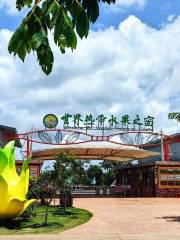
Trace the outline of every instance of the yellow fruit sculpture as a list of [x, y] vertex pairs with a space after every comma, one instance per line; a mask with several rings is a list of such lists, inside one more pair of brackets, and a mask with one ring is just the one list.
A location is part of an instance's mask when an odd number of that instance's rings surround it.
[[36, 200], [32, 199], [28, 201], [26, 198], [26, 195], [28, 191], [29, 183], [29, 170], [28, 166], [29, 162], [29, 159], [26, 159], [23, 163], [22, 170], [20, 176], [17, 174], [16, 170], [14, 154], [14, 141], [10, 141], [3, 149], [0, 149], [0, 219], [9, 219], [14, 218], [21, 215], [30, 204]]

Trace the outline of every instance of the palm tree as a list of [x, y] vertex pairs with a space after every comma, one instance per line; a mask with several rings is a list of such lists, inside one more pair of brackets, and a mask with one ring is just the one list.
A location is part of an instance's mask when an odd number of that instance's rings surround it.
[[172, 112], [168, 114], [168, 118], [170, 119], [174, 119], [178, 122], [180, 122], [180, 112]]

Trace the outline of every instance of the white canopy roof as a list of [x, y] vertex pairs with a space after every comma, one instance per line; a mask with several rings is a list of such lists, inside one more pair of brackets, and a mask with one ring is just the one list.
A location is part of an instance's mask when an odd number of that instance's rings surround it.
[[119, 161], [119, 162], [137, 159], [143, 159], [147, 157], [151, 157], [159, 155], [159, 154], [160, 153], [143, 150], [133, 146], [128, 146], [120, 144], [104, 141], [96, 141], [98, 142], [92, 141], [94, 142], [90, 142], [71, 144], [61, 145], [56, 148], [33, 151], [32, 156], [33, 160], [53, 160], [55, 159], [55, 155], [61, 153], [67, 153], [74, 156], [74, 157], [78, 159], [101, 160], [106, 160]]

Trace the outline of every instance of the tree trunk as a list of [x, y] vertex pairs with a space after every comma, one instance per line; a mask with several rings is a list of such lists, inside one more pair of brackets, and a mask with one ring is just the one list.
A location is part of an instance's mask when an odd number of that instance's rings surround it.
[[49, 205], [47, 205], [46, 208], [45, 216], [44, 225], [45, 227], [47, 225], [48, 215], [48, 209]]
[[53, 197], [53, 195], [48, 202], [47, 202], [45, 215], [44, 226], [48, 225], [47, 224], [48, 218], [48, 213], [50, 212], [48, 212], [50, 204], [51, 204]]

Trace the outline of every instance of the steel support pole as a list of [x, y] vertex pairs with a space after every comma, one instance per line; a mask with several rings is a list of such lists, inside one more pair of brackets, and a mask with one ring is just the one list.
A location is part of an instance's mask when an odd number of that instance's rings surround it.
[[164, 143], [164, 147], [165, 155], [164, 153], [165, 157], [165, 161], [169, 161], [169, 146], [168, 142], [166, 142]]
[[27, 136], [27, 140], [26, 153], [26, 157], [29, 158], [30, 156], [30, 142], [28, 137]]
[[164, 160], [164, 145], [163, 136], [163, 132], [161, 130], [161, 158], [163, 162]]

